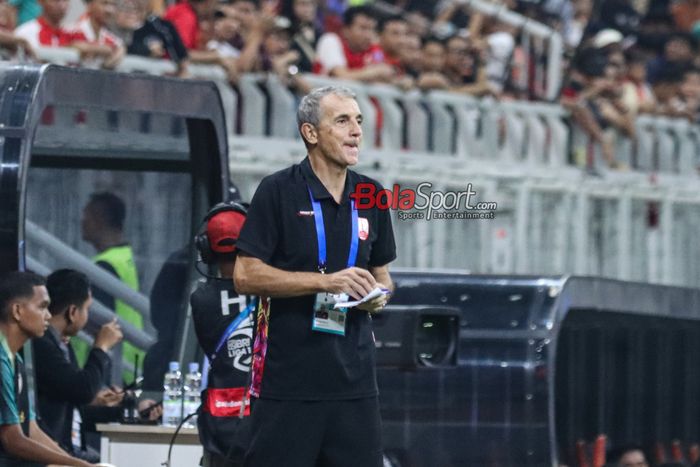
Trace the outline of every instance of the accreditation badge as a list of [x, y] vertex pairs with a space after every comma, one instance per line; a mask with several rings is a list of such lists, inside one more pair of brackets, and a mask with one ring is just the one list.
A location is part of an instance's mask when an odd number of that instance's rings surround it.
[[345, 336], [345, 327], [347, 315], [347, 308], [334, 309], [334, 304], [344, 302], [348, 300], [348, 295], [343, 293], [341, 294], [317, 293], [315, 299], [313, 313], [312, 330], [320, 332], [323, 332]]

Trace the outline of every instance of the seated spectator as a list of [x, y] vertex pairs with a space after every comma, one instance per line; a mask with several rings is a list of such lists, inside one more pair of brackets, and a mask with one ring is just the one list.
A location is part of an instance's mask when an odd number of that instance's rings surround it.
[[434, 37], [430, 37], [424, 41], [422, 48], [421, 59], [420, 64], [421, 72], [417, 79], [417, 86], [422, 90], [437, 89], [447, 90], [450, 86], [450, 82], [443, 72], [446, 64], [446, 47], [443, 41]]
[[671, 4], [670, 9], [675, 25], [678, 31], [684, 32], [688, 33], [692, 31], [694, 27], [700, 19], [700, 0], [677, 0]]
[[482, 66], [483, 60], [482, 51], [470, 44], [469, 40], [462, 36], [455, 35], [446, 40], [446, 56], [444, 73], [450, 83], [450, 89], [455, 92], [459, 92], [476, 96], [481, 96], [493, 94], [493, 91], [488, 82], [485, 68]]
[[404, 53], [407, 46], [408, 34], [408, 25], [405, 19], [400, 15], [391, 15], [381, 19], [379, 23], [379, 44], [382, 50], [384, 57], [383, 62], [393, 67], [394, 75], [390, 82], [406, 90], [411, 88], [414, 84], [413, 78], [406, 74], [406, 67], [402, 58], [402, 53]]
[[698, 113], [700, 110], [700, 69], [693, 67], [688, 69], [684, 72], [682, 81], [679, 90], [680, 98], [687, 108], [689, 119], [694, 122], [698, 120]]
[[277, 15], [275, 8], [276, 3], [265, 2], [262, 9], [258, 9], [256, 2], [252, 0], [233, 0], [229, 7], [224, 10], [238, 23], [238, 29], [236, 36], [229, 42], [241, 52], [236, 62], [237, 69], [242, 73], [260, 70], [263, 66], [261, 52], [264, 52], [263, 43], [269, 33], [274, 26]]
[[92, 295], [88, 278], [80, 272], [68, 269], [61, 269], [48, 276], [46, 284], [50, 299], [49, 310], [51, 314], [50, 324], [44, 336], [33, 341], [36, 382], [39, 409], [42, 417], [39, 423], [42, 429], [56, 441], [63, 449], [77, 457], [94, 462], [100, 461], [98, 453], [86, 450], [81, 433], [81, 407], [90, 404], [102, 406], [115, 406], [121, 402], [124, 393], [105, 387], [105, 381], [110, 380], [111, 360], [107, 352], [122, 339], [122, 333], [116, 319], [102, 326], [96, 337], [86, 363], [82, 369], [78, 365], [75, 353], [68, 343], [87, 324]]
[[35, 415], [27, 383], [27, 378], [22, 358], [18, 353], [27, 340], [43, 336], [49, 324], [49, 298], [44, 279], [40, 276], [27, 272], [11, 272], [0, 278], [0, 383], [2, 387], [0, 394], [0, 466], [26, 467], [50, 464], [83, 467], [94, 465], [71, 456], [64, 451], [48, 436], [43, 432], [36, 422]]
[[665, 41], [662, 54], [649, 62], [647, 67], [648, 79], [651, 84], [655, 83], [661, 73], [670, 66], [676, 67], [678, 69], [677, 65], [681, 67], [688, 67], [694, 58], [694, 44], [690, 35], [681, 33], [675, 33]]
[[317, 24], [317, 16], [318, 0], [293, 0], [290, 2], [285, 2], [285, 9], [282, 13], [291, 20], [292, 28], [292, 50], [299, 52], [299, 60], [297, 65], [299, 72], [311, 72], [316, 58], [316, 47], [319, 39], [323, 32]]
[[[192, 63], [211, 64], [222, 66], [227, 74], [229, 81], [233, 82], [237, 80], [238, 72], [235, 61], [223, 56], [216, 50], [208, 50], [207, 45], [208, 41], [213, 38], [213, 26], [214, 14], [216, 10], [216, 0], [187, 0], [173, 5], [168, 8], [163, 18], [173, 24], [188, 52], [189, 59]], [[203, 24], [210, 27], [209, 37], [204, 37], [206, 32], [202, 29]]]
[[383, 61], [394, 68], [395, 73], [402, 74], [405, 72], [400, 59], [401, 51], [405, 45], [408, 28], [406, 20], [401, 15], [391, 15], [380, 20], [378, 24], [379, 38], [379, 44], [384, 55]]
[[574, 9], [572, 19], [564, 25], [563, 35], [566, 46], [572, 50], [579, 46], [583, 37], [586, 28], [590, 21], [593, 7], [593, 2], [590, 0], [579, 0], [573, 4]]
[[67, 12], [69, 4], [69, 0], [39, 0], [42, 10], [42, 14], [37, 18], [24, 23], [15, 30], [15, 35], [23, 40], [35, 49], [41, 47], [59, 47], [76, 46], [78, 42], [85, 43], [85, 39], [82, 34], [70, 31], [63, 27], [62, 24]]
[[36, 0], [9, 0], [8, 2], [14, 10], [15, 21], [18, 26], [35, 19], [40, 16], [42, 9], [40, 2]]
[[649, 113], [655, 110], [656, 102], [653, 91], [646, 78], [646, 58], [642, 53], [637, 50], [631, 49], [626, 55], [627, 61], [627, 74], [622, 89], [622, 100], [625, 105], [633, 115], [637, 115], [641, 113]]
[[373, 16], [373, 11], [366, 7], [351, 7], [346, 10], [342, 20], [344, 24], [340, 34], [326, 33], [319, 40], [317, 50], [317, 62], [314, 67], [316, 72], [338, 78], [370, 82], [390, 82], [395, 73], [394, 68], [384, 62], [384, 55], [379, 45], [374, 43], [377, 23]]
[[679, 64], [671, 64], [658, 75], [656, 80], [653, 84], [653, 88], [657, 103], [656, 111], [660, 114], [672, 117], [687, 118], [693, 120], [694, 116], [681, 97], [681, 83], [687, 68]]
[[207, 43], [207, 49], [217, 51], [221, 57], [236, 59], [240, 56], [240, 50], [233, 46], [231, 43], [236, 36], [238, 29], [238, 24], [232, 17], [221, 10], [215, 11], [212, 34], [212, 38]]
[[127, 54], [154, 58], [169, 59], [177, 64], [177, 76], [184, 78], [187, 74], [187, 65], [188, 53], [177, 31], [172, 23], [148, 12], [149, 4], [146, 0], [122, 0], [118, 8], [120, 12], [117, 16], [119, 25], [129, 33], [130, 38], [127, 42]]
[[618, 167], [618, 163], [615, 159], [613, 142], [604, 132], [602, 125], [602, 117], [597, 106], [592, 104], [593, 100], [610, 91], [610, 81], [605, 78], [607, 63], [607, 58], [604, 52], [596, 48], [586, 48], [579, 52], [573, 65], [569, 81], [564, 87], [562, 91], [561, 103], [563, 107], [570, 111], [573, 120], [588, 137], [592, 143], [599, 145], [604, 159], [610, 167]]
[[491, 88], [500, 93], [504, 90], [506, 83], [509, 79], [510, 63], [512, 59], [515, 47], [515, 41], [511, 32], [504, 30], [497, 30], [490, 34], [486, 37], [487, 49], [486, 55], [485, 72]]
[[597, 96], [591, 96], [592, 100], [591, 105], [599, 111], [601, 121], [603, 128], [611, 127], [621, 132], [627, 136], [633, 137], [635, 132], [634, 123], [634, 115], [624, 103], [623, 98], [624, 71], [626, 67], [625, 60], [623, 53], [619, 51], [614, 51], [608, 55], [604, 76], [599, 83], [595, 83], [594, 86], [598, 86], [600, 91]]
[[263, 44], [263, 50], [262, 71], [272, 72], [276, 74], [283, 84], [285, 84], [299, 93], [303, 95], [307, 93], [311, 90], [311, 86], [302, 77], [298, 75], [298, 68], [297, 64], [300, 57], [297, 51], [291, 49], [291, 38], [290, 29], [291, 25], [287, 19], [283, 17], [278, 17], [276, 24], [267, 36]]
[[41, 16], [23, 24], [15, 30], [15, 34], [36, 49], [40, 47], [72, 47], [78, 49], [84, 58], [99, 55], [102, 50], [97, 46], [88, 43], [83, 32], [70, 30], [63, 27], [63, 21], [68, 11], [68, 0], [39, 0], [42, 10]]
[[420, 75], [420, 65], [422, 53], [422, 42], [421, 37], [417, 34], [409, 31], [406, 35], [404, 46], [399, 52], [399, 58], [401, 67], [403, 68], [407, 76], [409, 76], [414, 80]]
[[34, 51], [27, 40], [14, 34], [15, 24], [15, 12], [8, 2], [4, 1], [0, 3], [0, 59], [10, 59], [19, 53], [23, 53], [31, 58], [35, 58]]
[[97, 59], [102, 60], [102, 67], [108, 69], [114, 69], [123, 58], [126, 52], [122, 40], [107, 29], [112, 22], [115, 12], [116, 0], [86, 0], [86, 12], [76, 24], [74, 28], [75, 33], [80, 33], [91, 48], [82, 50], [84, 57], [87, 61], [86, 66], [95, 66]]

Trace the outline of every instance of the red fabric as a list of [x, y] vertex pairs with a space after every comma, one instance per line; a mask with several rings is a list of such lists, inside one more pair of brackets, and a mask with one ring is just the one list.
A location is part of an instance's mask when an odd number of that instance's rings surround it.
[[169, 7], [163, 17], [165, 19], [173, 23], [179, 34], [185, 46], [188, 50], [197, 49], [199, 42], [200, 31], [198, 19], [196, 14], [190, 3], [186, 1]]
[[81, 32], [73, 31], [75, 32], [68, 31], [60, 27], [56, 28], [52, 27], [42, 16], [36, 19], [40, 26], [38, 40], [41, 45], [50, 46], [68, 46], [74, 42], [74, 41], [85, 40], [84, 36]]
[[349, 47], [345, 39], [341, 37], [341, 41], [346, 59], [348, 69], [361, 69], [370, 64], [383, 63], [385, 62], [385, 57], [384, 53], [379, 45], [375, 44], [363, 51], [359, 52], [353, 52]]
[[391, 66], [395, 69], [398, 76], [402, 76], [405, 75], [405, 70], [401, 61], [398, 57], [390, 57], [389, 55], [382, 51], [384, 58], [383, 62]]
[[216, 417], [235, 417], [239, 416], [242, 402], [245, 402], [244, 416], [250, 415], [250, 405], [249, 396], [243, 387], [238, 388], [207, 388], [206, 393], [206, 400], [204, 406], [204, 411]]

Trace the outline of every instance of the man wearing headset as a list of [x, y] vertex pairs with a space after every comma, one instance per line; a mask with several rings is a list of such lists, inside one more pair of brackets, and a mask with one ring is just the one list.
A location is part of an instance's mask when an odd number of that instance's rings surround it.
[[215, 205], [205, 217], [206, 229], [194, 239], [202, 263], [211, 267], [213, 274], [198, 269], [207, 279], [202, 279], [190, 298], [194, 325], [198, 341], [210, 362], [207, 388], [203, 395], [198, 421], [200, 440], [204, 448], [204, 467], [228, 467], [242, 465], [242, 459], [245, 449], [245, 437], [242, 426], [243, 418], [249, 414], [248, 396], [246, 387], [251, 361], [254, 324], [254, 299], [236, 294], [232, 278], [237, 253], [236, 242], [246, 217], [247, 210], [243, 205], [232, 202]]

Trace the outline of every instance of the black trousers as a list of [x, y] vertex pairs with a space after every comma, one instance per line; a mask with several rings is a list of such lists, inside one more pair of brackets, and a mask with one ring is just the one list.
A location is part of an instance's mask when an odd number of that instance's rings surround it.
[[381, 424], [377, 397], [359, 399], [332, 401], [284, 401], [268, 399], [256, 399], [252, 407], [251, 422], [251, 440], [245, 459], [245, 467], [382, 467]]

